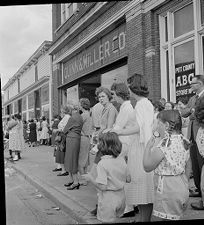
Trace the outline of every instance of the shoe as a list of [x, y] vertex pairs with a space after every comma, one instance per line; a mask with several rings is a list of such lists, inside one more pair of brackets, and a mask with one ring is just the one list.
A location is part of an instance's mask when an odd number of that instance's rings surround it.
[[53, 172], [62, 171], [62, 168], [56, 168], [52, 170]]
[[201, 193], [199, 192], [194, 191], [190, 189], [189, 192], [189, 197], [201, 197]]
[[90, 215], [96, 216], [97, 214], [97, 208], [98, 206], [96, 204], [96, 208], [90, 212], [92, 214]]
[[71, 185], [75, 182], [70, 182], [66, 184], [63, 185], [66, 187], [72, 186]]
[[133, 209], [132, 211], [130, 211], [126, 213], [123, 214], [120, 218], [133, 217], [137, 214], [136, 213]]
[[78, 184], [74, 184], [74, 182], [72, 185], [67, 188], [67, 190], [70, 190], [79, 189], [80, 185], [78, 182]]
[[57, 176], [66, 176], [70, 174], [68, 172], [64, 172], [64, 173], [57, 174]]
[[15, 155], [13, 159], [13, 161], [18, 161], [19, 160], [17, 155]]
[[201, 201], [197, 202], [191, 203], [191, 207], [195, 210], [204, 210], [204, 207], [202, 199]]

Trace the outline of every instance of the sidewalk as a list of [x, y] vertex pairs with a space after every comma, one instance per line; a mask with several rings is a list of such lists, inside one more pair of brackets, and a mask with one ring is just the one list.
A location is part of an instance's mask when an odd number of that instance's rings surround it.
[[[33, 185], [41, 192], [47, 197], [52, 200], [55, 204], [70, 215], [80, 223], [89, 224], [102, 223], [96, 219], [97, 218], [89, 213], [95, 208], [97, 201], [97, 197], [95, 188], [89, 184], [86, 186], [80, 186], [79, 190], [67, 190], [64, 184], [67, 183], [67, 176], [57, 176], [58, 172], [51, 172], [56, 167], [55, 160], [53, 156], [53, 147], [47, 146], [41, 146], [37, 147], [26, 147], [26, 150], [22, 152], [22, 159], [14, 163], [10, 163], [13, 168], [22, 175], [29, 182]], [[121, 219], [120, 223], [126, 222], [130, 222], [131, 218], [124, 218], [126, 219]], [[4, 151], [5, 157], [9, 157], [8, 151]]]
[[[56, 167], [53, 155], [53, 148], [49, 146], [42, 146], [38, 147], [27, 147], [25, 151], [22, 152], [22, 159], [18, 161], [11, 164], [15, 170], [17, 170], [28, 181], [32, 184], [47, 197], [51, 199], [56, 205], [69, 214], [80, 223], [89, 224], [102, 223], [96, 219], [96, 217], [90, 215], [90, 211], [94, 209], [97, 201], [95, 188], [89, 184], [86, 186], [80, 186], [79, 190], [67, 190], [64, 186], [65, 183], [67, 183], [67, 176], [63, 177], [57, 176], [58, 172], [51, 172]], [[199, 200], [199, 198], [190, 198], [187, 210], [183, 219], [187, 220], [198, 219], [204, 219], [204, 211], [196, 211], [191, 209], [190, 203]], [[120, 220], [121, 223], [126, 223], [131, 222], [134, 218], [125, 218]], [[5, 157], [8, 157], [9, 155], [8, 151], [4, 151]], [[191, 180], [190, 186], [193, 186], [192, 178]]]

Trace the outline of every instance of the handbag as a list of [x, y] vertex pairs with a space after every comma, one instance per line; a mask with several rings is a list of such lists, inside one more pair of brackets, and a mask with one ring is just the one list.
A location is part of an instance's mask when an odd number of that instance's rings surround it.
[[61, 142], [62, 138], [60, 135], [57, 135], [55, 138], [55, 142]]

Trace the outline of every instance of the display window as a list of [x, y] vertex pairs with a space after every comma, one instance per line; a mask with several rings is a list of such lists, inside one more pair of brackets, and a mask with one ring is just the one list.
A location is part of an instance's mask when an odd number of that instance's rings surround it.
[[44, 85], [41, 89], [41, 103], [44, 104], [49, 103], [49, 84]]
[[28, 110], [27, 109], [27, 96], [24, 96], [22, 99], [22, 111]]
[[29, 94], [28, 97], [28, 109], [34, 108], [34, 92], [33, 92]]

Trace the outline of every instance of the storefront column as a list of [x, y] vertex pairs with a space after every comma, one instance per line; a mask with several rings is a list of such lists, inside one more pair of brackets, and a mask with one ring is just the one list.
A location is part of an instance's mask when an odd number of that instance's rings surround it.
[[53, 115], [61, 113], [60, 112], [60, 108], [61, 106], [60, 101], [60, 97], [58, 87], [62, 82], [62, 76], [61, 71], [60, 64], [54, 64], [53, 67], [52, 72], [53, 70], [52, 75], [52, 107], [51, 105], [52, 109], [52, 113]]

